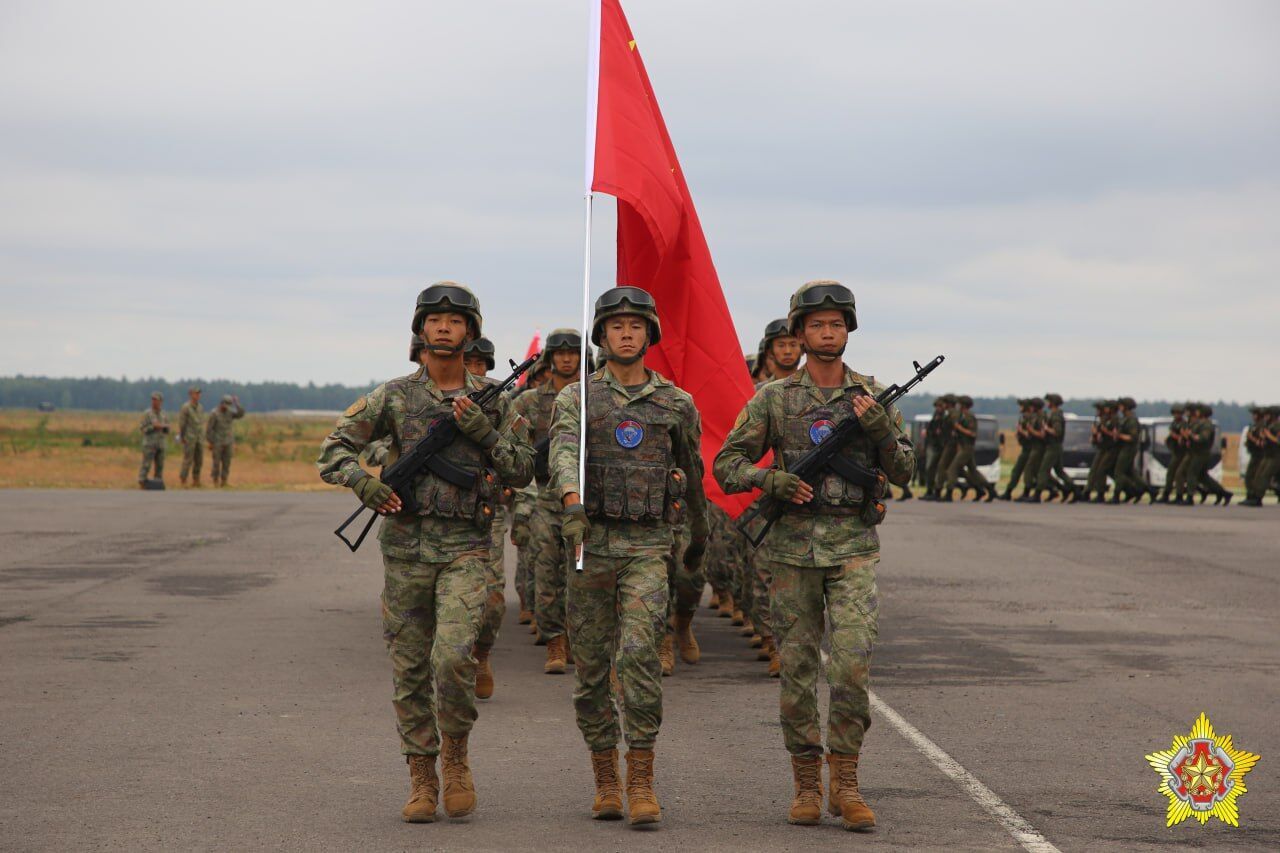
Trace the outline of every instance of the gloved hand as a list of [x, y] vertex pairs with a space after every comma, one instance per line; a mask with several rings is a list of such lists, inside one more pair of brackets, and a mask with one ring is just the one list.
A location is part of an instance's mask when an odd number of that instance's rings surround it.
[[575, 560], [580, 556], [581, 547], [590, 525], [582, 504], [578, 503], [565, 507], [561, 529], [561, 537], [565, 545], [566, 552], [572, 555]]
[[762, 487], [763, 491], [776, 500], [786, 502], [791, 500], [795, 496], [802, 480], [796, 475], [776, 469], [771, 469], [766, 475]]
[[893, 437], [892, 424], [884, 407], [878, 403], [874, 403], [864, 412], [859, 417], [859, 421], [864, 431], [873, 441], [880, 443]]
[[702, 566], [705, 560], [706, 546], [706, 538], [692, 538], [685, 551], [683, 557], [683, 562], [686, 569], [692, 573], [696, 573]]
[[470, 439], [486, 449], [490, 448], [498, 441], [498, 434], [480, 406], [474, 404], [465, 408], [455, 407], [455, 415], [460, 430]]
[[351, 487], [365, 506], [376, 509], [387, 501], [394, 493], [392, 488], [378, 478], [371, 476], [366, 476]]
[[520, 548], [526, 547], [529, 543], [531, 534], [528, 522], [522, 521], [518, 521], [513, 524], [511, 535], [511, 543]]

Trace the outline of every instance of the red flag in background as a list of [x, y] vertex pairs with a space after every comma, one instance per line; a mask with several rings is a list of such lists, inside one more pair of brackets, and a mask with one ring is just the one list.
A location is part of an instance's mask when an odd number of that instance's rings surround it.
[[655, 297], [663, 333], [661, 343], [648, 351], [645, 364], [666, 376], [692, 395], [702, 418], [702, 454], [706, 470], [704, 484], [708, 496], [735, 518], [750, 503], [751, 495], [726, 496], [711, 474], [713, 460], [743, 406], [753, 394], [753, 385], [743, 359], [740, 344], [696, 211], [635, 41], [618, 0], [601, 0], [599, 9], [598, 96], [595, 106], [593, 160], [588, 169], [589, 188], [617, 198], [617, 283], [642, 287]]
[[[540, 330], [536, 330], [527, 349], [523, 360], [527, 360], [530, 357], [539, 352], [541, 345], [541, 339]], [[518, 386], [524, 386], [529, 379], [533, 371], [531, 370], [522, 374], [517, 383]]]

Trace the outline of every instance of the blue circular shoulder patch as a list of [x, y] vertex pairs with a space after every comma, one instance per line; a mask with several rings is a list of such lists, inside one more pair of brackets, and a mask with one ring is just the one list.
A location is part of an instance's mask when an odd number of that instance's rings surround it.
[[625, 420], [618, 425], [615, 430], [615, 437], [618, 444], [626, 449], [635, 449], [643, 440], [645, 435], [644, 426], [633, 420]]
[[832, 431], [835, 425], [831, 420], [825, 419], [821, 419], [812, 423], [809, 429], [809, 435], [812, 443], [816, 445], [822, 442]]

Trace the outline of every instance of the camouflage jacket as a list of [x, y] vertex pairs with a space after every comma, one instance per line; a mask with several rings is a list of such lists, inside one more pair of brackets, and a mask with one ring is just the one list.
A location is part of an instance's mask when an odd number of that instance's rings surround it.
[[542, 508], [555, 512], [562, 508], [560, 496], [550, 483], [549, 442], [544, 456], [538, 452], [538, 444], [549, 440], [550, 430], [557, 393], [553, 381], [549, 380], [527, 393], [520, 394], [514, 401], [514, 409], [530, 425], [530, 439], [535, 449], [534, 468], [537, 502]]
[[[708, 530], [706, 500], [703, 485], [704, 469], [700, 453], [701, 430], [700, 417], [691, 397], [660, 374], [649, 369], [647, 385], [632, 394], [618, 382], [606, 365], [587, 379], [595, 387], [602, 387], [613, 396], [613, 403], [624, 410], [630, 405], [643, 406], [651, 396], [673, 415], [673, 423], [668, 426], [672, 449], [672, 464], [685, 472], [687, 486], [686, 499], [689, 529], [695, 538], [705, 538]], [[580, 434], [580, 383], [574, 382], [557, 395], [551, 428], [550, 463], [552, 487], [560, 498], [576, 492], [589, 503], [579, 484], [578, 457]], [[665, 554], [670, 552], [673, 542], [673, 525], [665, 523], [611, 519], [592, 521], [584, 542], [585, 552], [606, 556], [631, 556], [639, 553]], [[593, 440], [589, 434], [588, 465], [591, 461], [590, 445]]]
[[[743, 409], [715, 460], [715, 477], [727, 493], [743, 492], [762, 487], [767, 471], [754, 465], [772, 449], [776, 466], [781, 466], [786, 425], [786, 395], [789, 389], [803, 388], [812, 404], [824, 406], [830, 402], [805, 369], [787, 379], [771, 383], [759, 390]], [[879, 552], [879, 536], [874, 526], [866, 524], [858, 515], [831, 515], [785, 511], [756, 552], [766, 559], [802, 567], [825, 567], [839, 564], [851, 557]], [[864, 446], [890, 482], [901, 485], [909, 482], [915, 466], [915, 453], [900, 412], [891, 406], [887, 412], [895, 436], [890, 447], [877, 448], [867, 439]], [[837, 397], [853, 392], [876, 395], [884, 388], [871, 377], [861, 375], [845, 367], [845, 381]]]
[[245, 410], [237, 404], [233, 404], [224, 410], [221, 406], [213, 409], [206, 418], [205, 437], [207, 442], [216, 446], [229, 445], [234, 445], [234, 420], [244, 418]]
[[[440, 404], [447, 398], [422, 367], [414, 373], [378, 386], [348, 408], [337, 421], [333, 432], [324, 440], [316, 463], [322, 479], [329, 484], [352, 486], [366, 475], [358, 461], [361, 452], [371, 443], [391, 438], [386, 464], [391, 464], [408, 449], [404, 438], [407, 414]], [[403, 513], [385, 517], [379, 537], [383, 553], [392, 558], [436, 563], [449, 562], [464, 553], [490, 549], [490, 530], [467, 519]], [[532, 452], [526, 422], [512, 411], [510, 401], [500, 396], [488, 411], [499, 435], [497, 442], [484, 453], [500, 483], [519, 488], [527, 485], [532, 477]], [[487, 379], [465, 374], [463, 391], [468, 394], [486, 385]], [[457, 441], [470, 442], [464, 435]]]
[[179, 436], [184, 443], [199, 443], [203, 436], [203, 428], [205, 416], [205, 412], [200, 403], [193, 403], [189, 400], [180, 407], [177, 427]]
[[157, 413], [153, 409], [149, 408], [142, 413], [139, 429], [142, 435], [142, 446], [146, 448], [163, 447], [169, 428], [169, 422], [163, 410]]

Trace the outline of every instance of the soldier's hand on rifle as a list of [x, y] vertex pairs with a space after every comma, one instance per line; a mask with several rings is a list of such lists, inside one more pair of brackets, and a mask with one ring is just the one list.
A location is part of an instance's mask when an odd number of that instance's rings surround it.
[[852, 402], [855, 412], [864, 431], [873, 441], [880, 442], [893, 436], [892, 425], [886, 410], [872, 397], [868, 395], [859, 395], [852, 398]]
[[396, 513], [402, 508], [401, 500], [391, 487], [377, 478], [370, 476], [365, 476], [353, 486], [353, 490], [365, 505], [384, 515]]
[[484, 413], [481, 407], [467, 397], [454, 398], [452, 405], [454, 416], [459, 428], [468, 438], [487, 449], [492, 447], [498, 441], [498, 434]]
[[813, 488], [796, 475], [777, 469], [773, 469], [766, 473], [762, 488], [764, 492], [776, 500], [800, 504], [808, 503], [813, 497]]
[[583, 540], [590, 526], [583, 505], [577, 501], [565, 505], [561, 530], [561, 537], [565, 545], [566, 551], [572, 553], [575, 561], [581, 558]]

